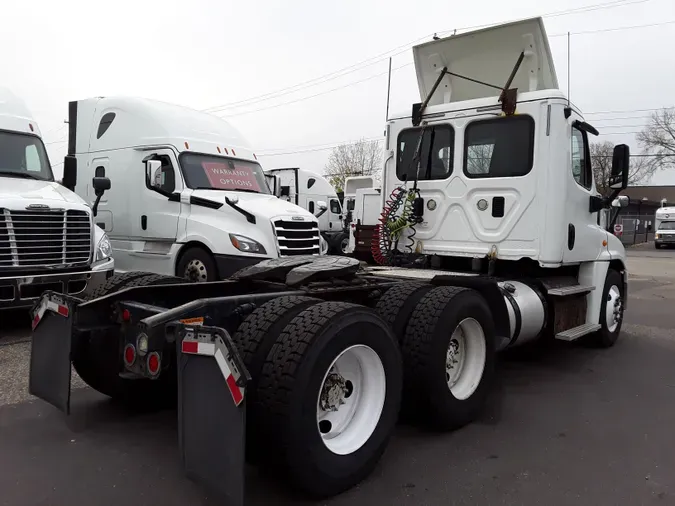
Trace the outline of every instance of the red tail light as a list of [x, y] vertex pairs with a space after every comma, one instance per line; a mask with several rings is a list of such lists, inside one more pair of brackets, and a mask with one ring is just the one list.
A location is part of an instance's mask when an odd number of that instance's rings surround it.
[[151, 352], [148, 356], [146, 360], [147, 370], [150, 375], [154, 376], [158, 375], [160, 371], [161, 361], [160, 355], [156, 352]]
[[127, 344], [124, 349], [124, 360], [125, 364], [127, 367], [131, 367], [134, 363], [136, 359], [136, 352], [135, 347], [131, 344]]

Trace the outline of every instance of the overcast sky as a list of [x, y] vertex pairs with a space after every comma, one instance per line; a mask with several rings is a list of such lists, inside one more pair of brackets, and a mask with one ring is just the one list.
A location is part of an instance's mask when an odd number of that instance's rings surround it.
[[[264, 168], [298, 166], [322, 173], [332, 144], [382, 136], [385, 119], [388, 57], [394, 54], [390, 110], [408, 112], [412, 103], [419, 100], [410, 43], [430, 40], [433, 33], [449, 35], [452, 30], [543, 15], [561, 88], [567, 89], [567, 31], [571, 32], [571, 97], [608, 141], [629, 143], [632, 154], [639, 151], [634, 136], [653, 109], [675, 105], [675, 56], [675, 3], [671, 0], [572, 0], [565, 3], [551, 0], [477, 0], [456, 5], [446, 0], [425, 0], [413, 8], [411, 2], [400, 0], [345, 0], [330, 3], [305, 0], [234, 2], [230, 0], [120, 0], [106, 4], [77, 0], [3, 2], [0, 38], [0, 82], [24, 98], [39, 122], [53, 165], [61, 163], [66, 150], [67, 101], [95, 96], [124, 94], [153, 98], [201, 109], [211, 108], [241, 130], [260, 154]], [[656, 175], [652, 184], [675, 184], [675, 171]], [[60, 178], [61, 164], [54, 169]]]

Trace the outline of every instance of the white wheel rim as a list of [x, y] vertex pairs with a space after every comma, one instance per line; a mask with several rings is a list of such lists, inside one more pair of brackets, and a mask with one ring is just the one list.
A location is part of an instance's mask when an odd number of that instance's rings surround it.
[[201, 282], [206, 282], [208, 279], [208, 273], [207, 269], [205, 265], [202, 261], [197, 259], [193, 259], [186, 265], [184, 273], [184, 278], [192, 281]]
[[485, 335], [481, 325], [474, 318], [466, 318], [459, 323], [451, 336], [446, 357], [446, 381], [453, 396], [460, 400], [465, 400], [473, 394], [480, 383], [485, 366], [486, 356], [486, 346]]
[[343, 350], [333, 362], [324, 376], [317, 401], [317, 428], [324, 444], [328, 450], [339, 455], [348, 455], [358, 450], [369, 440], [379, 421], [384, 405], [386, 393], [386, 376], [381, 359], [373, 349], [364, 345], [355, 345]]
[[609, 332], [614, 332], [621, 321], [622, 315], [622, 304], [620, 290], [616, 285], [612, 285], [608, 292], [606, 304], [606, 326]]

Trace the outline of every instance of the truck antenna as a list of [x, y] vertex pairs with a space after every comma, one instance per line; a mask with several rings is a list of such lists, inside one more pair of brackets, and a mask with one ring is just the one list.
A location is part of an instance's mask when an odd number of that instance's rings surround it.
[[387, 91], [386, 112], [386, 121], [388, 121], [389, 108], [390, 102], [390, 97], [391, 79], [392, 63], [392, 59], [390, 56], [389, 61], [388, 78]]

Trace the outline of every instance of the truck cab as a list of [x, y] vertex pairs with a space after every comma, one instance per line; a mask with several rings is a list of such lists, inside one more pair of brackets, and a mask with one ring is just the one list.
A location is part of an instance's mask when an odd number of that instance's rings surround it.
[[[415, 126], [411, 112], [396, 115], [386, 124], [386, 146], [382, 206], [394, 189], [401, 186], [415, 187], [424, 203], [415, 230], [414, 249], [440, 258], [469, 258], [490, 256], [503, 261], [531, 261], [543, 268], [554, 268], [599, 260], [614, 260], [623, 264], [624, 249], [619, 240], [598, 225], [598, 212], [605, 206], [596, 189], [591, 166], [589, 142], [598, 132], [584, 120], [582, 112], [560, 91], [543, 23], [540, 19], [533, 19], [446, 38], [413, 47], [413, 52], [421, 98], [429, 100], [419, 123]], [[517, 90], [517, 104], [512, 114], [504, 113], [498, 89], [516, 68], [510, 88]], [[444, 67], [447, 71], [440, 80], [434, 94], [430, 93]], [[524, 55], [516, 69], [519, 54]]]
[[275, 168], [264, 170], [270, 186], [278, 196], [305, 209], [317, 217], [321, 234], [327, 243], [329, 253], [339, 254], [342, 250], [341, 244], [346, 237], [342, 222], [342, 207], [335, 190], [328, 180], [316, 172], [299, 168]]
[[210, 281], [225, 278], [242, 268], [268, 258], [321, 253], [321, 241], [317, 219], [301, 207], [278, 198], [270, 191], [263, 171], [251, 147], [238, 131], [217, 116], [162, 102], [132, 97], [106, 97], [72, 101], [69, 106], [69, 149], [63, 182], [85, 199], [93, 198], [93, 189], [89, 182], [94, 175], [110, 177], [113, 187], [100, 202], [97, 222], [109, 235], [119, 272], [144, 271], [177, 276], [195, 281]]
[[372, 259], [371, 249], [373, 234], [381, 214], [381, 189], [377, 188], [360, 188], [355, 191], [354, 201], [353, 218], [349, 228], [349, 243], [348, 252], [360, 260], [371, 261]]
[[675, 245], [675, 207], [665, 207], [665, 206], [655, 211], [655, 248], [668, 247]]
[[82, 198], [55, 181], [54, 176], [38, 125], [23, 101], [7, 89], [0, 89], [0, 308], [30, 307], [45, 289], [72, 295], [82, 295], [94, 289], [114, 273], [114, 265], [110, 244], [104, 231], [94, 225], [92, 209]]

